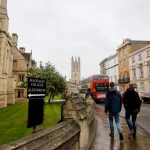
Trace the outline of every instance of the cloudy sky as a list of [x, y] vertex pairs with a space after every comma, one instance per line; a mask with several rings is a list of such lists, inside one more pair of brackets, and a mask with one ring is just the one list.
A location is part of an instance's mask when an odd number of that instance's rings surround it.
[[150, 40], [150, 0], [8, 0], [8, 4], [9, 26], [9, 33], [17, 33], [19, 38], [18, 47], [25, 47], [27, 52], [33, 51], [33, 58], [37, 61], [47, 62], [50, 61], [63, 76], [67, 75], [67, 79], [70, 79], [71, 73], [71, 57], [73, 56], [80, 57], [81, 61], [81, 79], [100, 72], [99, 63], [106, 57], [110, 55], [115, 54], [117, 47], [122, 43], [123, 39], [128, 38], [135, 40]]

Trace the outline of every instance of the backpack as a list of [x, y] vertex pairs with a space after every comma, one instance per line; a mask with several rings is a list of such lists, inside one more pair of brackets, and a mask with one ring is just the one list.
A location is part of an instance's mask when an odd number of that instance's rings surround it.
[[121, 98], [121, 96], [119, 92], [117, 91], [112, 91], [114, 92], [109, 92], [109, 112], [115, 113], [119, 113], [121, 110], [122, 103]]

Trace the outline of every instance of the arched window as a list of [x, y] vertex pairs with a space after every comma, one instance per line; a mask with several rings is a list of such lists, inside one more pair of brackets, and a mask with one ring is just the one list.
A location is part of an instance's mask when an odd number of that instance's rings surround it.
[[125, 72], [124, 77], [126, 80], [128, 78], [128, 74], [129, 73]]
[[120, 73], [120, 79], [123, 79], [122, 73]]

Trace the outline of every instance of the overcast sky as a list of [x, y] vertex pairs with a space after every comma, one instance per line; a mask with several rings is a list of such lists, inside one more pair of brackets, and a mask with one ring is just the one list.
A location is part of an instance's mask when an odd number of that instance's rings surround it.
[[9, 26], [9, 33], [17, 33], [19, 38], [18, 43], [18, 47], [25, 47], [27, 52], [33, 51], [33, 57], [37, 62], [41, 61], [44, 63], [49, 61], [55, 66], [58, 72], [70, 79], [71, 75], [71, 57], [73, 56], [80, 57], [81, 61], [81, 78], [85, 78], [93, 74], [96, 74], [100, 72], [99, 64], [104, 58], [109, 56], [115, 54], [118, 46], [122, 43], [123, 39], [128, 38], [135, 40], [150, 40], [150, 0], [8, 0], [8, 4]]

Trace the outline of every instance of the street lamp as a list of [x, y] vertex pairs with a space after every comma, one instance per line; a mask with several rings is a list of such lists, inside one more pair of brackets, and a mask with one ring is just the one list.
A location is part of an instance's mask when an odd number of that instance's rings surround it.
[[27, 76], [28, 78], [28, 73], [29, 63], [27, 63]]

